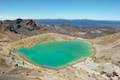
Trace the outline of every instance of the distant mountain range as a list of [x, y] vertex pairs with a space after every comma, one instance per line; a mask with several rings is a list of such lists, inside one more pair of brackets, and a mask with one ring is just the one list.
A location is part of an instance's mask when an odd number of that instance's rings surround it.
[[34, 21], [39, 24], [41, 24], [55, 25], [69, 25], [74, 26], [87, 27], [120, 27], [120, 21], [112, 21], [98, 20], [90, 20], [84, 19], [78, 20], [74, 20], [60, 19], [38, 19]]

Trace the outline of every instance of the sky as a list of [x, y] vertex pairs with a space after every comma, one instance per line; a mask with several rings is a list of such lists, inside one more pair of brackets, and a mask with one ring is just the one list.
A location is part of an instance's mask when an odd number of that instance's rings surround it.
[[120, 20], [120, 0], [0, 0], [0, 19], [14, 19], [19, 18], [28, 19], [26, 18], [35, 19], [87, 19], [104, 20]]

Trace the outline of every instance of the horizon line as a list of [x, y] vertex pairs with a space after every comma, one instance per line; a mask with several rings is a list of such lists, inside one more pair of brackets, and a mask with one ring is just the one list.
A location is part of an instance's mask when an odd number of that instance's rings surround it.
[[0, 18], [0, 21], [9, 20], [13, 20], [20, 19], [27, 20], [31, 19], [34, 20], [89, 20], [102, 21], [120, 21], [120, 20], [110, 19], [94, 19], [82, 18], [23, 18], [19, 17], [17, 18]]

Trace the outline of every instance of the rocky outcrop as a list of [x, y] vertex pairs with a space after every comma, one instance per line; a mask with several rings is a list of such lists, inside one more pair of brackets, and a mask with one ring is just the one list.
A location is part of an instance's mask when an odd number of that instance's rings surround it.
[[25, 33], [29, 32], [30, 34], [31, 32], [31, 31], [35, 30], [36, 26], [37, 27], [36, 23], [32, 20], [26, 20], [18, 19], [13, 21], [9, 20], [4, 20], [6, 21], [1, 22], [1, 26], [3, 26], [4, 30], [5, 31], [9, 31], [20, 34], [20, 33], [24, 33], [26, 35]]

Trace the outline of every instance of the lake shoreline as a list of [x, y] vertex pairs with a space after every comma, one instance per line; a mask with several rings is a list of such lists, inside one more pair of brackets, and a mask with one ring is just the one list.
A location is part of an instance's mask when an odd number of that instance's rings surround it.
[[[38, 67], [42, 68], [53, 69], [59, 69], [64, 68], [68, 66], [74, 65], [80, 62], [82, 62], [86, 59], [88, 58], [86, 57], [81, 58], [83, 59], [79, 59], [75, 61], [69, 63], [63, 66], [58, 67], [54, 68], [56, 67], [52, 68], [48, 66], [46, 67], [41, 65], [37, 65], [35, 64], [31, 61], [30, 61], [25, 57], [23, 56], [25, 55], [21, 55], [18, 53], [16, 53], [17, 55], [18, 56], [22, 59], [20, 60], [24, 60], [23, 61], [33, 65], [35, 67], [40, 68]], [[92, 57], [92, 59], [94, 59], [95, 53], [95, 48], [93, 47], [93, 43], [90, 42], [90, 41], [86, 41], [90, 43], [88, 44], [91, 44], [93, 52], [90, 57]], [[75, 39], [75, 41], [76, 41], [76, 40]], [[77, 39], [77, 41], [78, 41], [78, 40]], [[81, 41], [81, 40], [80, 39], [80, 41]], [[17, 51], [16, 50], [16, 52], [17, 52]]]

